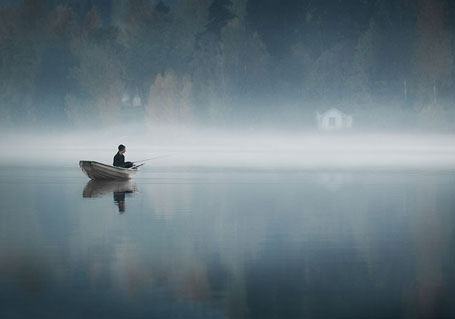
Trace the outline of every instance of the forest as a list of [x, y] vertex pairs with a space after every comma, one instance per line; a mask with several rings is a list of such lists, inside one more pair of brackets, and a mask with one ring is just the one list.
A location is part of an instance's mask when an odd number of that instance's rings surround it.
[[221, 127], [311, 129], [315, 127], [315, 113], [335, 107], [353, 115], [356, 129], [375, 130], [408, 130], [455, 131], [455, 1], [441, 0], [179, 0], [172, 1], [123, 0], [24, 0], [3, 2], [0, 6], [0, 121], [2, 129], [37, 128], [45, 130], [112, 126], [131, 123], [151, 128], [166, 125], [186, 127]]

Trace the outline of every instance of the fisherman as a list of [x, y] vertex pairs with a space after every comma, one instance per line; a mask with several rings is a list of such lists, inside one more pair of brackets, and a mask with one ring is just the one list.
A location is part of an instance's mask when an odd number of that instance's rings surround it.
[[118, 147], [118, 151], [113, 160], [113, 166], [126, 168], [130, 168], [133, 166], [133, 162], [125, 162], [125, 158], [123, 154], [126, 152], [126, 148], [124, 145], [120, 144]]

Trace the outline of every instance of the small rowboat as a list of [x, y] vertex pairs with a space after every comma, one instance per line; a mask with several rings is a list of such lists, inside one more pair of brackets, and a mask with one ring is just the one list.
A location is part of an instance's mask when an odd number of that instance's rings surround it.
[[132, 168], [128, 168], [116, 167], [94, 161], [80, 161], [79, 165], [82, 170], [90, 179], [95, 180], [124, 180], [131, 179], [133, 175], [137, 172], [137, 166]]

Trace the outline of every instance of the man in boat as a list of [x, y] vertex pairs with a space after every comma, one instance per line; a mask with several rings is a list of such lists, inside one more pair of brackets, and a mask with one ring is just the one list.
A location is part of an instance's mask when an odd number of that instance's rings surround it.
[[130, 168], [133, 166], [133, 162], [125, 162], [125, 158], [123, 154], [126, 152], [126, 148], [124, 145], [120, 144], [118, 147], [118, 151], [113, 160], [113, 166], [126, 168]]

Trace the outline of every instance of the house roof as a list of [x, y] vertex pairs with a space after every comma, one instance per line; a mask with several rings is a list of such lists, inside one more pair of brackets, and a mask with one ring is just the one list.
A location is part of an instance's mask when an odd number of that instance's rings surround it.
[[349, 115], [338, 108], [332, 107], [331, 108], [321, 113], [320, 112], [320, 116], [323, 116], [327, 114], [328, 113], [333, 111], [338, 112], [344, 115]]

